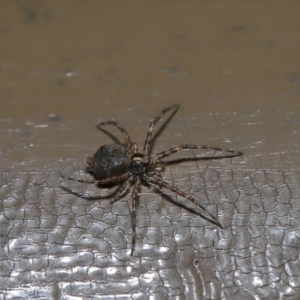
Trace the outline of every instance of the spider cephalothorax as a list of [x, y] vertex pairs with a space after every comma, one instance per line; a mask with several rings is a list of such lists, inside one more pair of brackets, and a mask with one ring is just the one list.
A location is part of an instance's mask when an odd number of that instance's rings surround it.
[[196, 204], [201, 210], [201, 216], [213, 223], [222, 228], [222, 226], [217, 220], [203, 205], [198, 203], [195, 198], [178, 189], [174, 186], [161, 179], [161, 173], [163, 169], [163, 163], [162, 159], [176, 152], [186, 149], [207, 149], [216, 151], [220, 151], [225, 155], [222, 157], [233, 157], [242, 155], [242, 152], [231, 150], [224, 150], [220, 148], [203, 145], [196, 145], [184, 144], [170, 148], [162, 152], [155, 154], [151, 154], [153, 127], [167, 111], [173, 110], [173, 115], [178, 109], [180, 105], [174, 105], [165, 109], [155, 118], [151, 121], [144, 145], [143, 150], [140, 152], [136, 143], [132, 142], [126, 130], [115, 121], [109, 121], [101, 123], [96, 127], [102, 131], [102, 126], [110, 124], [118, 128], [123, 134], [125, 138], [125, 142], [124, 146], [113, 144], [101, 146], [92, 157], [87, 157], [86, 161], [95, 180], [76, 179], [69, 177], [68, 179], [86, 183], [90, 183], [100, 185], [105, 185], [113, 183], [123, 183], [110, 203], [114, 203], [132, 187], [132, 192], [129, 204], [132, 220], [132, 235], [131, 256], [134, 250], [136, 237], [135, 229], [136, 227], [136, 209], [140, 192], [141, 183], [149, 188], [153, 187], [165, 188], [183, 197]]

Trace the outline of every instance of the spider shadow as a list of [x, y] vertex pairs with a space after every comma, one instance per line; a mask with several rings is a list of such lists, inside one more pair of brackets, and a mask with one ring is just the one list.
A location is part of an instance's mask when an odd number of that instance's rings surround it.
[[199, 161], [204, 160], [202, 161], [209, 160], [215, 160], [227, 158], [231, 158], [235, 157], [240, 156], [240, 154], [236, 154], [234, 155], [230, 155], [216, 156], [200, 157], [182, 158], [174, 159], [167, 161], [163, 161], [165, 165], [165, 166], [169, 166], [182, 163], [183, 162], [188, 162]]
[[105, 129], [101, 127], [97, 127], [97, 129], [101, 131], [113, 140], [114, 143], [121, 146], [124, 146], [116, 136], [107, 130], [105, 130]]
[[[102, 185], [95, 185], [99, 188], [105, 188], [109, 189], [119, 185], [117, 188], [108, 194], [103, 196], [85, 196], [77, 192], [75, 192], [68, 188], [64, 186], [60, 186], [61, 189], [79, 198], [86, 200], [105, 200], [113, 198], [119, 191], [120, 190], [122, 186], [118, 184]], [[125, 195], [121, 195], [122, 198]]]
[[[218, 226], [219, 227], [221, 226], [214, 220], [201, 213], [197, 210], [187, 206], [174, 200], [172, 197], [167, 194], [166, 194], [157, 187], [153, 186], [149, 187], [151, 188], [147, 187], [151, 190], [156, 194], [159, 195], [166, 200], [175, 205], [186, 210], [187, 211], [195, 215], [197, 215], [204, 219], [205, 220]], [[221, 227], [222, 229], [224, 228], [222, 227]]]
[[[150, 186], [146, 185], [147, 186], [149, 190], [153, 191], [155, 194], [159, 195], [166, 200], [174, 205], [184, 209], [189, 212], [195, 215], [197, 215], [211, 223], [216, 224], [219, 228], [219, 224], [214, 220], [209, 218], [205, 215], [201, 213], [197, 210], [187, 206], [174, 200], [172, 197], [167, 194], [166, 194], [159, 188], [154, 186]], [[82, 199], [91, 201], [94, 200], [99, 200], [110, 199], [114, 197], [118, 192], [121, 189], [122, 185], [119, 185], [117, 189], [107, 195], [103, 196], [92, 197], [90, 196], [85, 196], [79, 193], [73, 191], [68, 188], [61, 186], [61, 190], [62, 189], [70, 194], [77, 196], [77, 197]], [[99, 187], [111, 188], [117, 184], [113, 184], [115, 185], [110, 185], [102, 186], [96, 185]], [[128, 191], [120, 195], [120, 199], [124, 197], [128, 194]]]

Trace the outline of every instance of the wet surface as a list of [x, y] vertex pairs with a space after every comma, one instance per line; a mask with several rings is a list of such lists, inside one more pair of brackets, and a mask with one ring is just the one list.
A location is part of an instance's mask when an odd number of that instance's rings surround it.
[[[231, 1], [225, 3], [207, 2], [121, 3], [94, 1], [84, 2], [72, 1], [59, 3], [28, 1], [2, 4], [0, 23], [1, 45], [0, 128], [1, 141], [0, 152], [0, 298], [8, 299], [176, 299], [300, 299], [299, 229], [300, 225], [299, 94], [299, 5], [298, 1], [282, 2], [262, 3]], [[128, 130], [132, 139], [140, 145], [144, 142], [149, 122], [161, 109], [180, 102], [181, 108], [156, 141], [154, 153], [172, 146], [186, 143], [205, 144], [244, 151], [243, 157], [219, 160], [185, 160], [178, 164], [169, 164], [163, 175], [164, 179], [194, 197], [219, 219], [223, 230], [189, 211], [144, 188], [137, 211], [137, 237], [135, 254], [130, 256], [131, 226], [127, 195], [111, 206], [109, 196], [115, 189], [99, 189], [95, 186], [63, 180], [59, 174], [90, 178], [85, 172], [85, 157], [93, 155], [99, 146], [112, 142], [110, 137], [95, 128], [99, 122], [115, 118]], [[174, 155], [174, 159], [194, 158], [204, 152], [186, 151]], [[167, 191], [173, 200], [193, 209], [194, 205]], [[121, 139], [120, 134], [112, 129], [112, 133]]]

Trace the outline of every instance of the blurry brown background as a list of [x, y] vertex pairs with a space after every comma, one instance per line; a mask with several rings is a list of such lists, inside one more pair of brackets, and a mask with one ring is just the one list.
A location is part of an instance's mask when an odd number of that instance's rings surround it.
[[[117, 299], [169, 299], [300, 299], [299, 227], [300, 223], [299, 203], [300, 77], [300, 1], [81, 1], [24, 1], [2, 2], [0, 12], [0, 118], [1, 126], [0, 223], [0, 299]], [[58, 172], [74, 176], [79, 173], [84, 177], [85, 156], [93, 154], [100, 145], [111, 142], [110, 138], [94, 127], [100, 121], [115, 118], [128, 130], [133, 140], [142, 145], [151, 118], [155, 117], [162, 109], [178, 102], [182, 107], [156, 141], [155, 152], [182, 143], [206, 144], [245, 151], [243, 157], [221, 160], [187, 162], [171, 165], [164, 174], [164, 178], [195, 197], [216, 215], [225, 228], [221, 230], [206, 221], [144, 189], [138, 211], [136, 254], [130, 258], [131, 226], [127, 202], [130, 194], [112, 206], [107, 199], [88, 201], [61, 189], [62, 185], [81, 195], [104, 196], [110, 191], [73, 182], [63, 182]], [[197, 156], [197, 151], [180, 153], [175, 158]], [[182, 199], [173, 195], [175, 201], [187, 203]]]

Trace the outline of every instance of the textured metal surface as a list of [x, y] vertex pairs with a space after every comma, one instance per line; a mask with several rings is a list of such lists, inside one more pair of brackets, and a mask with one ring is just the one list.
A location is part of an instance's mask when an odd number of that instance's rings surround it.
[[[277, 299], [288, 295], [297, 297], [299, 281], [299, 172], [274, 172], [263, 170], [244, 170], [227, 167], [208, 169], [203, 177], [197, 172], [174, 172], [172, 182], [201, 199], [201, 203], [210, 203], [209, 209], [217, 214], [225, 229], [219, 229], [200, 218], [147, 192], [143, 193], [138, 210], [137, 242], [135, 255], [130, 257], [131, 224], [126, 198], [111, 206], [108, 200], [87, 200], [78, 198], [61, 190], [57, 173], [2, 173], [1, 179], [1, 278], [2, 296], [9, 299], [16, 297], [62, 299], [76, 296], [98, 298], [123, 294], [124, 298], [131, 293], [134, 299], [162, 299], [172, 296], [195, 299], [247, 299], [262, 298]], [[86, 190], [76, 184], [72, 191], [82, 192]], [[92, 186], [89, 196], [98, 196], [97, 190]], [[102, 197], [107, 192], [102, 190]]]
[[[121, 3], [89, 0], [88, 5], [82, 1], [39, 2], [29, 1], [3, 3], [0, 12], [1, 55], [0, 116], [0, 299], [256, 299], [300, 299], [299, 226], [300, 167], [299, 150], [300, 135], [299, 68], [299, 2], [208, 1]], [[155, 142], [155, 152], [183, 143], [200, 143], [245, 151], [243, 157], [221, 160], [186, 160], [179, 164], [172, 164], [164, 171], [164, 179], [191, 194], [217, 216], [225, 229], [218, 228], [189, 211], [144, 188], [137, 212], [137, 238], [135, 255], [130, 257], [131, 227], [127, 196], [111, 206], [107, 198], [113, 190], [99, 189], [94, 186], [62, 180], [59, 173], [84, 178], [85, 157], [93, 155], [100, 145], [111, 143], [111, 138], [94, 128], [99, 122], [115, 118], [127, 129], [134, 141], [142, 146], [149, 122], [161, 109], [180, 102], [181, 108]], [[198, 151], [177, 154], [173, 159], [196, 158]], [[194, 209], [186, 200], [167, 192], [175, 201]]]

